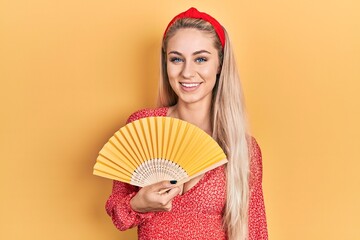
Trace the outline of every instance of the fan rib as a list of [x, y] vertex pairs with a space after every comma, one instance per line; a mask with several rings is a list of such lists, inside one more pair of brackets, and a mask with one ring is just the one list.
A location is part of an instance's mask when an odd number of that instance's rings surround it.
[[199, 133], [194, 131], [195, 129], [195, 127], [193, 125], [187, 124], [188, 128], [187, 132], [183, 138], [184, 138], [183, 141], [188, 143], [182, 145], [180, 155], [181, 153], [181, 161], [184, 166], [185, 167], [191, 160], [192, 162], [193, 156], [192, 157], [191, 154], [197, 147], [199, 140]]
[[189, 131], [190, 129], [192, 130], [191, 132], [187, 134], [189, 140], [188, 141], [186, 145], [184, 145], [183, 150], [184, 151], [182, 154], [182, 167], [183, 165], [186, 170], [186, 166], [190, 163], [189, 162], [193, 161], [193, 152], [195, 152], [198, 147], [198, 143], [201, 142], [200, 135], [198, 131], [194, 131], [196, 130], [195, 127], [189, 124]]
[[206, 138], [209, 136], [204, 134], [206, 134], [206, 133], [201, 131], [197, 131], [198, 139], [196, 142], [192, 141], [192, 145], [194, 146], [190, 151], [190, 148], [187, 152], [187, 161], [184, 162], [184, 168], [186, 169], [190, 169], [190, 165], [191, 166], [197, 161], [201, 161], [201, 158], [198, 157], [199, 155], [203, 150], [208, 148], [208, 146], [206, 146]]
[[165, 149], [164, 154], [165, 152], [164, 159], [169, 159], [168, 156], [169, 147], [171, 143], [171, 132], [170, 130], [172, 126], [172, 122], [171, 119], [165, 119], [164, 124], [164, 133], [165, 131], [164, 139], [166, 139], [169, 141], [165, 142]]
[[[144, 119], [140, 119], [139, 121], [135, 122], [134, 123], [135, 126], [137, 126], [137, 128], [134, 128], [138, 130], [138, 137], [144, 150], [144, 153], [146, 157], [146, 159], [151, 159], [151, 156], [149, 154], [149, 148], [148, 144], [147, 137], [148, 132], [144, 130], [144, 122], [143, 124]], [[146, 121], [146, 118], [145, 119]]]
[[125, 163], [130, 163], [130, 166], [131, 164], [134, 170], [136, 167], [131, 159], [134, 160], [135, 160], [132, 155], [131, 155], [127, 149], [122, 143], [123, 142], [119, 140], [118, 136], [114, 135], [114, 137], [110, 139], [107, 145], [105, 145], [105, 149], [106, 147], [109, 151], [110, 146], [112, 146], [115, 148], [116, 148], [118, 155], [113, 152], [113, 154], [117, 157], [123, 162], [124, 164], [124, 160], [128, 160]]
[[170, 130], [171, 133], [172, 131], [172, 137], [170, 141], [170, 146], [172, 146], [172, 148], [168, 159], [172, 159], [170, 160], [174, 161], [174, 157], [176, 149], [177, 148], [179, 147], [178, 140], [179, 130], [181, 127], [181, 122], [177, 121], [172, 121], [173, 125], [173, 126]]
[[117, 174], [112, 174], [107, 171], [103, 171], [98, 169], [94, 169], [93, 174], [103, 177], [108, 178], [119, 181], [129, 183], [130, 185], [130, 180], [126, 178], [123, 178]]
[[157, 127], [155, 123], [154, 124], [154, 119], [153, 117], [148, 119], [150, 127], [150, 128], [149, 132], [152, 146], [152, 158], [158, 158], [157, 149], [157, 143], [156, 139], [157, 139], [156, 135], [157, 131]]
[[181, 124], [181, 129], [180, 127], [179, 135], [183, 137], [181, 137], [177, 148], [175, 148], [174, 157], [174, 162], [179, 163], [177, 162], [182, 162], [182, 160], [184, 156], [184, 152], [186, 148], [186, 145], [183, 143], [187, 141], [189, 142], [191, 141], [189, 137], [192, 135], [192, 130], [189, 125], [190, 124]]
[[189, 173], [190, 178], [187, 180], [190, 180], [205, 173], [218, 167], [227, 163], [229, 161], [226, 159], [224, 159], [212, 165], [202, 169], [203, 170], [197, 171], [199, 172], [193, 173], [191, 176]]
[[157, 134], [158, 140], [157, 138], [158, 154], [158, 158], [163, 158], [165, 157], [164, 152], [163, 153], [165, 147], [163, 146], [165, 145], [163, 141], [165, 132], [163, 128], [164, 123], [164, 119], [162, 118], [159, 119], [159, 121], [155, 121], [157, 122], [156, 127], [157, 125]]
[[119, 131], [118, 130], [118, 134], [125, 140], [123, 141], [121, 141], [119, 137], [119, 142], [121, 142], [124, 146], [125, 148], [125, 141], [127, 145], [132, 151], [128, 151], [130, 154], [130, 152], [134, 153], [132, 155], [137, 165], [135, 166], [139, 166], [141, 163], [142, 156], [139, 151], [138, 147], [134, 144], [134, 141], [129, 132], [127, 128], [124, 128]]
[[[144, 131], [146, 139], [147, 147], [148, 147], [149, 159], [153, 159], [154, 157], [153, 148], [153, 144], [151, 140], [152, 140], [151, 136], [151, 125], [150, 120], [149, 118], [145, 118], [144, 121], [146, 123], [144, 128], [144, 124], [142, 124], [142, 130]], [[146, 126], [150, 126], [150, 127], [146, 127]]]
[[[128, 182], [131, 178], [132, 172], [127, 169], [122, 167], [115, 163], [111, 160], [105, 156], [99, 155], [98, 159], [97, 157], [97, 162], [94, 167], [94, 171], [97, 170], [97, 171], [108, 172], [108, 173], [123, 179], [127, 179]], [[101, 159], [103, 158], [106, 160], [105, 161]]]
[[[201, 156], [204, 158], [209, 160], [202, 164], [200, 164], [197, 162], [196, 162], [191, 166], [189, 167], [189, 171], [197, 171], [197, 169], [202, 168], [206, 168], [206, 167], [211, 165], [222, 159], [226, 158], [227, 157], [223, 154], [219, 154], [221, 155], [216, 158], [215, 157], [209, 158], [205, 157], [207, 156]], [[213, 153], [214, 155], [217, 153]]]
[[[149, 149], [148, 144], [146, 140], [146, 132], [143, 127], [143, 123], [144, 119], [139, 119], [141, 120], [132, 122], [134, 128], [137, 135], [137, 138], [140, 143], [143, 150], [144, 156], [145, 154], [145, 159], [142, 160], [142, 164], [148, 160], [151, 159], [149, 153]], [[149, 167], [146, 171], [150, 171]], [[145, 134], [145, 138], [143, 137]], [[145, 165], [146, 166], [148, 167], [149, 166]]]
[[[209, 151], [210, 152], [212, 153], [214, 150], [213, 148], [207, 147], [208, 151], [195, 151], [197, 152], [193, 154], [194, 159], [193, 161], [189, 161], [187, 166], [189, 170], [189, 172], [194, 170], [195, 169], [200, 165], [205, 164], [199, 159], [206, 159], [206, 154], [207, 156]], [[211, 146], [208, 141], [205, 140], [202, 144], [203, 144], [206, 146]], [[206, 164], [205, 162], [206, 165], [208, 165], [208, 159]], [[224, 156], [221, 158], [225, 158], [225, 154]], [[201, 149], [200, 147], [199, 149]], [[215, 150], [216, 151], [216, 148]]]
[[99, 160], [104, 159], [106, 159], [102, 162], [107, 162], [108, 165], [112, 165], [115, 169], [117, 165], [117, 167], [125, 169], [129, 172], [131, 173], [133, 169], [125, 164], [124, 163], [122, 167], [122, 159], [120, 159], [118, 155], [107, 148], [103, 148], [99, 154]]
[[133, 137], [134, 140], [137, 146], [138, 145], [141, 149], [141, 151], [140, 152], [142, 156], [142, 162], [146, 161], [147, 158], [148, 160], [147, 152], [145, 148], [145, 144], [142, 143], [141, 138], [139, 134], [139, 131], [142, 129], [138, 127], [140, 126], [139, 125], [140, 119], [139, 121], [135, 121], [131, 123], [130, 122], [129, 130], [130, 128], [134, 136]]

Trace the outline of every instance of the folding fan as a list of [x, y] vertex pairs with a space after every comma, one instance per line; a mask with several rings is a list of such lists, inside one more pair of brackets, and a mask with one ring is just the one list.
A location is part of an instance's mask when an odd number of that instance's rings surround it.
[[202, 174], [223, 164], [227, 163], [226, 157], [222, 149], [212, 137], [199, 128], [185, 121], [169, 117], [146, 117], [132, 122], [126, 125], [116, 132], [103, 147], [99, 153], [94, 169], [93, 174], [103, 177], [128, 183], [136, 186], [143, 187], [164, 180], [176, 180], [179, 182], [184, 182]]

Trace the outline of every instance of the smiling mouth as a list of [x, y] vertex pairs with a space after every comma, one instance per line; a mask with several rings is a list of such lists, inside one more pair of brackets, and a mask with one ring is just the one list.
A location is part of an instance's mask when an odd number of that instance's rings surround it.
[[193, 88], [198, 86], [202, 83], [184, 83], [180, 82], [180, 84], [184, 87], [189, 88]]

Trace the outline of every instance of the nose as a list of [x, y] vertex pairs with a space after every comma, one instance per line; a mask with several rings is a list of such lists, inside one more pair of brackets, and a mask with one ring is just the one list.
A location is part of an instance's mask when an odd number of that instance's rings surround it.
[[182, 76], [187, 79], [193, 78], [195, 75], [195, 71], [194, 67], [190, 61], [188, 61], [182, 66], [184, 66], [182, 70]]

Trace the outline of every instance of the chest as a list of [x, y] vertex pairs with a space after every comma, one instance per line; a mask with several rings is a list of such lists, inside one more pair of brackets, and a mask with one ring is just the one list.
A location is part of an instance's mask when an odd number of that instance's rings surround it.
[[173, 201], [173, 207], [172, 211], [193, 211], [201, 213], [212, 214], [221, 214], [224, 208], [226, 200], [226, 182], [225, 167], [221, 166], [206, 173], [198, 182], [182, 195], [176, 197]]

